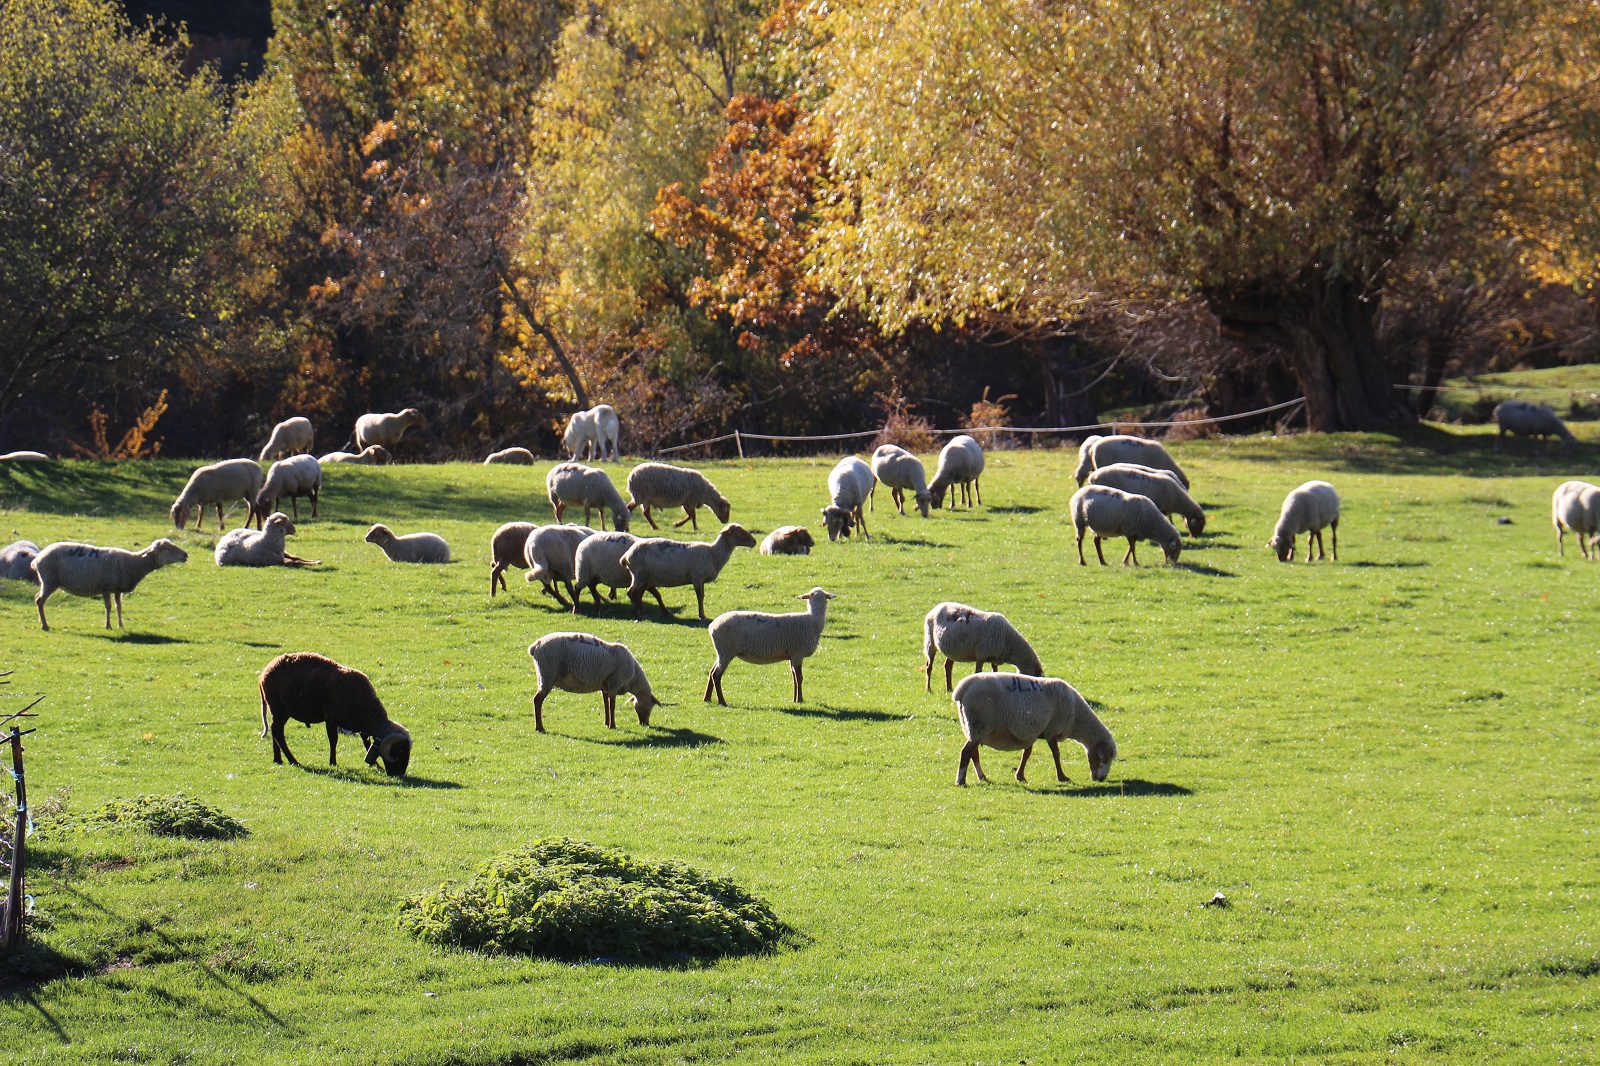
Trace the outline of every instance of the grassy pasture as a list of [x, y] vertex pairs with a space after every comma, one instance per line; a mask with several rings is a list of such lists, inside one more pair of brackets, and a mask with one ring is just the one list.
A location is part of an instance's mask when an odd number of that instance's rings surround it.
[[[111, 831], [75, 832], [42, 815], [33, 888], [48, 925], [28, 966], [71, 971], [50, 981], [0, 974], [0, 1057], [16, 1062], [655, 1063], [729, 1059], [828, 1062], [1593, 1062], [1600, 1002], [1600, 701], [1600, 566], [1556, 556], [1547, 500], [1560, 479], [1600, 475], [1600, 450], [1493, 455], [1488, 435], [1424, 429], [1410, 435], [1193, 442], [1177, 448], [1212, 525], [1172, 569], [1147, 545], [1142, 569], [1078, 567], [1068, 517], [1071, 452], [991, 453], [982, 508], [921, 519], [875, 511], [872, 543], [821, 544], [809, 559], [735, 553], [707, 608], [788, 610], [815, 583], [839, 594], [798, 708], [784, 667], [733, 666], [727, 710], [700, 701], [712, 655], [688, 589], [666, 593], [677, 620], [632, 622], [623, 606], [577, 621], [515, 579], [511, 595], [487, 596], [486, 538], [501, 520], [548, 518], [540, 468], [444, 466], [330, 470], [321, 520], [304, 522], [290, 550], [324, 562], [316, 571], [217, 570], [208, 557], [216, 532], [179, 534], [191, 562], [153, 574], [127, 602], [128, 630], [106, 634], [98, 601], [54, 598], [48, 635], [38, 631], [29, 588], [0, 582], [0, 667], [17, 671], [0, 707], [48, 691], [28, 755], [36, 806], [65, 789], [69, 816], [121, 797], [182, 790], [232, 813], [253, 831], [238, 841], [182, 842]], [[565, 834], [730, 876], [769, 899], [801, 938], [775, 955], [672, 968], [579, 965], [434, 949], [395, 929], [396, 903], [520, 842]], [[1038, 758], [1027, 786], [1010, 779], [1015, 755], [987, 752], [991, 785], [953, 786], [960, 737], [949, 698], [919, 675], [921, 615], [942, 598], [1005, 611], [1100, 710], [1122, 749], [1109, 781], [1095, 786], [1075, 745], [1061, 786]], [[283, 650], [319, 650], [366, 671], [419, 743], [405, 785], [361, 766], [359, 744], [346, 739], [337, 771], [325, 767], [321, 727], [288, 734], [304, 770], [274, 766], [259, 727], [254, 675]], [[0, 535], [138, 546], [170, 531], [165, 515], [188, 463], [0, 468]], [[617, 732], [603, 729], [599, 696], [552, 695], [545, 737], [533, 731], [531, 640], [569, 627], [628, 642], [669, 701], [647, 730], [622, 706]], [[705, 463], [751, 529], [818, 520], [829, 459]], [[1345, 499], [1339, 564], [1281, 566], [1262, 546], [1285, 490], [1314, 475], [1333, 479]], [[395, 567], [360, 536], [374, 520], [445, 534], [462, 561], [445, 567]]]

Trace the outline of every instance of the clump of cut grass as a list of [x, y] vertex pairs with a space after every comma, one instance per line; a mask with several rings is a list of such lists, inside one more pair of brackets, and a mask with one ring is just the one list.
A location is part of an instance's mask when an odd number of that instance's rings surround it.
[[247, 835], [249, 829], [234, 818], [217, 808], [179, 792], [171, 796], [144, 795], [108, 803], [86, 817], [84, 824], [89, 827], [119, 826], [138, 829], [156, 836], [179, 837], [191, 839], [231, 839]]

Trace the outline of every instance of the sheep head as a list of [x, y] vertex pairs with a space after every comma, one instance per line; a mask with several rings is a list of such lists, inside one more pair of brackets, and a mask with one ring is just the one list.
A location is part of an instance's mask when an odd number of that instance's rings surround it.
[[849, 511], [834, 505], [830, 505], [821, 509], [821, 513], [824, 518], [828, 535], [830, 541], [837, 541], [840, 536], [850, 537], [853, 526], [853, 517]]
[[1198, 537], [1203, 533], [1206, 523], [1206, 519], [1203, 513], [1195, 516], [1186, 516], [1186, 523], [1190, 537]]
[[731, 511], [731, 506], [728, 500], [720, 495], [716, 495], [709, 505], [717, 520], [727, 524]]
[[630, 696], [630, 700], [636, 713], [641, 726], [649, 726], [651, 714], [655, 707], [667, 705], [655, 696], [652, 692], [647, 689], [642, 693], [637, 693]]
[[1091, 748], [1086, 748], [1093, 781], [1100, 782], [1105, 780], [1109, 772], [1111, 765], [1117, 754], [1117, 748], [1114, 740], [1110, 739], [1096, 742]]
[[757, 546], [757, 542], [754, 536], [740, 524], [730, 523], [720, 531], [718, 539], [727, 538], [733, 547], [748, 547], [752, 548]]
[[282, 512], [275, 512], [266, 519], [265, 526], [280, 527], [285, 535], [292, 535], [296, 534], [296, 529], [290, 517]]
[[809, 592], [796, 597], [800, 600], [815, 603], [837, 598], [836, 594], [830, 593], [820, 587], [815, 587]]
[[404, 776], [408, 768], [412, 747], [412, 742], [409, 732], [397, 723], [390, 723], [393, 730], [380, 738], [376, 738], [368, 749], [365, 762], [369, 765], [375, 765], [380, 758], [389, 777], [397, 777]]
[[363, 539], [369, 543], [380, 544], [390, 542], [396, 537], [386, 525], [379, 523], [370, 527]]
[[1274, 550], [1280, 562], [1292, 562], [1295, 554], [1295, 544], [1293, 536], [1276, 532], [1267, 543], [1267, 547]]
[[169, 514], [174, 527], [181, 530], [185, 528], [190, 511], [188, 505], [181, 502], [175, 502], [170, 509]]
[[374, 444], [363, 450], [361, 454], [373, 465], [387, 465], [391, 462], [392, 458], [388, 450], [381, 445]]
[[146, 554], [153, 558], [156, 568], [160, 568], [169, 565], [183, 563], [188, 560], [188, 554], [185, 550], [169, 539], [162, 538], [153, 542], [142, 554]]
[[1181, 550], [1181, 540], [1174, 530], [1174, 535], [1171, 540], [1161, 543], [1162, 549], [1167, 559], [1170, 564], [1177, 564]]
[[792, 543], [803, 546], [808, 549], [815, 547], [815, 540], [806, 528], [801, 527], [795, 529], [788, 538]]
[[930, 505], [933, 499], [933, 494], [925, 490], [914, 493], [917, 506], [923, 518], [928, 518], [930, 515]]
[[426, 424], [425, 418], [417, 409], [411, 408], [407, 408], [400, 412], [400, 421], [406, 426], [422, 426]]

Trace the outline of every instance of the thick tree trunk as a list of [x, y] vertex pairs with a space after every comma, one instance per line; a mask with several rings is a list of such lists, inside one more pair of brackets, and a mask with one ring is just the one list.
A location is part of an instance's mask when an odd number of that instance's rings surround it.
[[1045, 424], [1059, 426], [1092, 425], [1098, 420], [1092, 400], [1090, 384], [1085, 368], [1083, 348], [1076, 339], [1069, 337], [1049, 337], [1038, 342], [1044, 399]]

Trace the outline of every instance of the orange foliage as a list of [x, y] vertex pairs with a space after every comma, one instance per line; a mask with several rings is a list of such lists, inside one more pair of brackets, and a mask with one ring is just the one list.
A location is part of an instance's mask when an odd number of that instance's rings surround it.
[[140, 415], [115, 446], [109, 444], [107, 433], [109, 416], [96, 404], [88, 416], [93, 439], [89, 447], [70, 440], [69, 444], [82, 458], [115, 461], [151, 458], [159, 455], [161, 444], [157, 441], [146, 447], [148, 436], [167, 409], [168, 390], [163, 389], [155, 403]]

